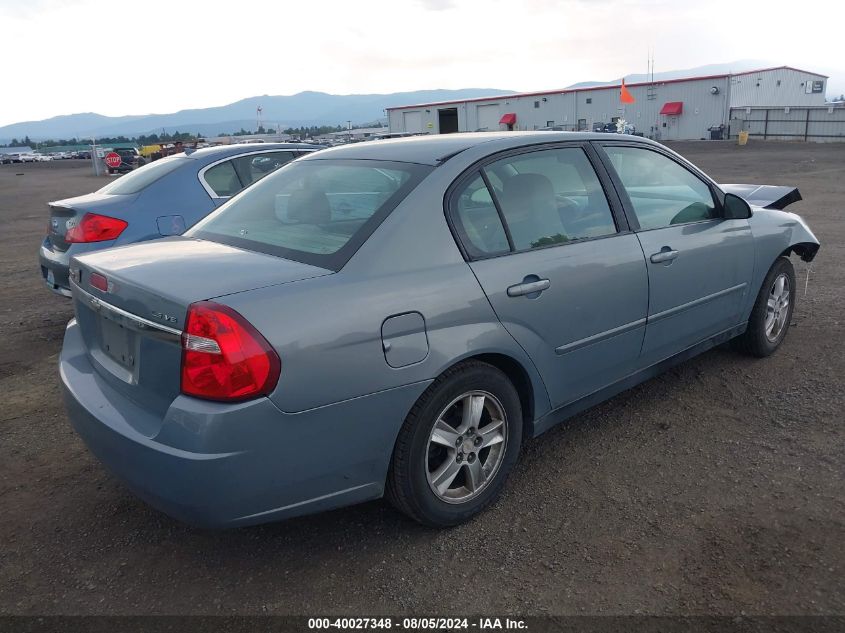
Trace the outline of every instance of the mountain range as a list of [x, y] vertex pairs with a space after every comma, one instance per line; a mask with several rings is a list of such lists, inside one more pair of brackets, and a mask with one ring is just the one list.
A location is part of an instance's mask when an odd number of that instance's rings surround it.
[[511, 94], [510, 90], [473, 88], [454, 90], [425, 90], [384, 94], [339, 95], [308, 91], [290, 95], [267, 95], [251, 97], [222, 106], [183, 110], [174, 113], [110, 117], [94, 113], [86, 113], [58, 116], [43, 120], [16, 123], [0, 127], [0, 142], [6, 143], [13, 138], [20, 139], [28, 135], [32, 141], [73, 137], [80, 138], [126, 136], [179, 131], [211, 136], [238, 131], [242, 128], [249, 130], [256, 129], [257, 107], [261, 106], [263, 126], [284, 129], [290, 127], [332, 125], [360, 124], [386, 120], [384, 109], [388, 107], [418, 103], [479, 97], [494, 94]]

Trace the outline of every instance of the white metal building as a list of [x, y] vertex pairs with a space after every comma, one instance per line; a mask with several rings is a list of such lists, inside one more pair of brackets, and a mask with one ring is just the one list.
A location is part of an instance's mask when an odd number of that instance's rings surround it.
[[[632, 105], [620, 102], [620, 85], [568, 89], [387, 108], [390, 132], [411, 133], [443, 133], [465, 131], [533, 130], [547, 128], [588, 131], [621, 118], [635, 127], [636, 133], [660, 140], [711, 139], [711, 129], [721, 126], [726, 137], [732, 118], [732, 110], [762, 107], [825, 107], [826, 76], [785, 66], [747, 72], [628, 84], [627, 88], [636, 101]], [[735, 134], [743, 117], [733, 116]]]

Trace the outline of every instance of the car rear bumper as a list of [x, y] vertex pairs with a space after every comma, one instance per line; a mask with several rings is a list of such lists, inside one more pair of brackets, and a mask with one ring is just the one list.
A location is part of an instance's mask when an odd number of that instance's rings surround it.
[[94, 370], [87, 356], [78, 326], [73, 319], [68, 326], [60, 359], [60, 374], [67, 411], [72, 425], [98, 459], [144, 501], [178, 519], [205, 527], [230, 527], [272, 521], [348, 505], [381, 496], [394, 442], [405, 415], [429, 382], [410, 385], [295, 414], [282, 412], [266, 398], [238, 404], [219, 404], [179, 395], [161, 421], [113, 387]]
[[89, 252], [110, 248], [115, 245], [116, 240], [86, 243], [72, 243], [66, 251], [56, 250], [47, 236], [43, 241], [39, 249], [39, 256], [42, 278], [49, 289], [65, 297], [71, 297], [69, 278], [69, 271], [70, 259], [74, 256]]
[[67, 251], [63, 252], [54, 250], [51, 248], [46, 238], [39, 249], [39, 256], [42, 278], [49, 289], [56, 293], [66, 297], [71, 297], [71, 293], [68, 280], [70, 253]]

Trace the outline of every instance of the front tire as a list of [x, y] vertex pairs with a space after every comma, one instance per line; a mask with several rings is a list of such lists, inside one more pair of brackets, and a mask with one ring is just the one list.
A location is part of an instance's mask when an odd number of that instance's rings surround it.
[[794, 308], [796, 283], [793, 265], [788, 257], [782, 256], [777, 259], [768, 272], [760, 290], [749, 320], [746, 332], [735, 340], [735, 348], [743, 353], [760, 358], [766, 357], [776, 351], [785, 338], [790, 324]]
[[522, 412], [517, 391], [504, 373], [489, 364], [477, 361], [470, 361], [451, 368], [431, 384], [410, 411], [399, 434], [388, 474], [386, 496], [395, 507], [418, 522], [434, 527], [447, 527], [462, 523], [484, 510], [497, 499], [518, 456], [522, 437]]

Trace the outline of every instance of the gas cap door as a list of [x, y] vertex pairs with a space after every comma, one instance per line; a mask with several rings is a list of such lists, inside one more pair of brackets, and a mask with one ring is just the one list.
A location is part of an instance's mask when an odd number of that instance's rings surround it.
[[419, 312], [411, 312], [389, 317], [382, 323], [382, 344], [386, 361], [391, 367], [398, 368], [413, 364], [424, 360], [428, 354], [428, 343], [424, 317]]
[[184, 218], [180, 215], [170, 215], [168, 216], [159, 216], [156, 221], [159, 232], [162, 236], [181, 235], [186, 229]]

